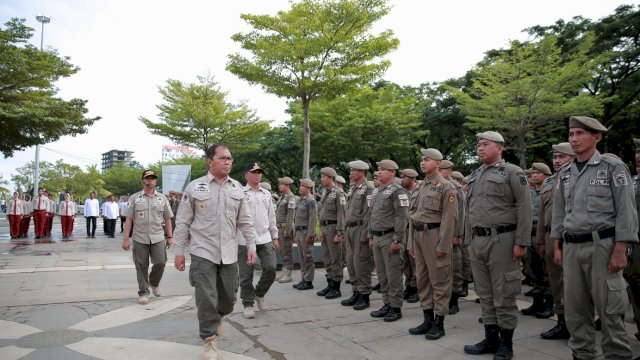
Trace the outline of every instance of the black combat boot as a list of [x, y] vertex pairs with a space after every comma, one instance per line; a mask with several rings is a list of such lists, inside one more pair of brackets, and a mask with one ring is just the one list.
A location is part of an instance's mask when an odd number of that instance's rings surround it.
[[340, 289], [341, 281], [332, 281], [332, 285], [330, 290], [329, 291], [325, 296], [326, 299], [333, 299], [338, 298], [342, 296], [341, 293]]
[[380, 283], [378, 283], [372, 287], [372, 290], [375, 291], [380, 292], [381, 288], [381, 287]]
[[410, 288], [412, 288], [408, 285], [407, 285], [404, 290], [403, 293], [403, 298], [405, 301], [409, 298], [410, 292]]
[[358, 301], [360, 297], [360, 295], [358, 291], [353, 291], [352, 296], [349, 298], [341, 301], [341, 305], [346, 306], [354, 306]]
[[391, 322], [396, 321], [402, 318], [402, 315], [401, 308], [397, 308], [391, 307], [390, 308], [387, 314], [385, 315], [384, 320], [386, 322]]
[[451, 298], [449, 304], [449, 314], [452, 315], [456, 314], [459, 312], [458, 299], [459, 295], [457, 293], [453, 292], [452, 293]]
[[417, 287], [408, 287], [409, 289], [409, 295], [406, 300], [409, 303], [416, 303], [420, 301]]
[[532, 295], [533, 299], [533, 303], [530, 307], [523, 309], [520, 311], [523, 315], [527, 315], [534, 316], [540, 311], [543, 309], [543, 295], [540, 293], [533, 293]]
[[389, 304], [384, 304], [379, 310], [373, 311], [370, 314], [372, 317], [377, 318], [385, 317], [391, 308]]
[[558, 314], [557, 325], [548, 331], [540, 334], [543, 339], [569, 339], [570, 335], [566, 326], [565, 318], [563, 314]]
[[464, 346], [464, 352], [468, 354], [475, 355], [494, 353], [498, 350], [500, 340], [499, 337], [499, 327], [496, 325], [485, 325], [485, 338], [477, 344]]
[[367, 308], [369, 308], [370, 304], [369, 294], [361, 294], [360, 293], [359, 298], [355, 304], [353, 305], [353, 309], [356, 310], [363, 310]]
[[304, 284], [306, 282], [303, 280], [302, 279], [299, 283], [295, 284], [292, 285], [293, 288], [297, 289], [299, 286]]
[[636, 338], [636, 339], [640, 341], [640, 322], [636, 322], [636, 327], [637, 325], [638, 332], [637, 332], [634, 334]]
[[306, 281], [305, 282], [297, 287], [297, 290], [307, 290], [312, 289], [314, 288], [312, 282]]
[[432, 327], [434, 323], [434, 312], [432, 308], [427, 310], [423, 310], [424, 322], [416, 327], [414, 327], [409, 329], [409, 333], [413, 335], [423, 335], [427, 333]]
[[436, 340], [444, 336], [445, 335], [444, 326], [444, 316], [437, 315], [436, 314], [434, 323], [430, 330], [425, 334], [425, 338], [428, 340]]
[[462, 290], [459, 295], [460, 297], [464, 297], [468, 296], [468, 286], [469, 282], [466, 280], [463, 281]]
[[494, 356], [494, 360], [509, 360], [513, 358], [513, 346], [512, 342], [514, 331], [514, 329], [506, 329], [500, 328], [499, 333], [500, 336], [499, 347]]
[[538, 318], [543, 318], [545, 319], [553, 316], [553, 297], [549, 294], [547, 294], [543, 296], [543, 302], [542, 309], [534, 315]]
[[331, 279], [327, 278], [327, 287], [317, 292], [317, 295], [320, 296], [326, 296], [327, 293], [331, 290], [333, 282]]

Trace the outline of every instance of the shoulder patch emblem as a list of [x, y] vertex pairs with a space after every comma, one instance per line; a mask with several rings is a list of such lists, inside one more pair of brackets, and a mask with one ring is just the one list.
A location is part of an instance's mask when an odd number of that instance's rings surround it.
[[456, 199], [455, 198], [455, 194], [450, 194], [448, 197], [448, 202], [452, 204], [454, 203]]
[[520, 175], [519, 178], [521, 185], [527, 185], [527, 180], [526, 176], [522, 175]]
[[398, 199], [402, 200], [406, 200], [408, 199], [408, 195], [405, 193], [401, 194], [399, 194], [398, 197]]
[[341, 196], [339, 201], [340, 205], [346, 205], [346, 198], [343, 196]]
[[436, 189], [440, 189], [443, 185], [441, 182], [437, 181], [436, 181], [434, 185]]
[[627, 186], [628, 184], [628, 182], [626, 174], [624, 171], [619, 171], [621, 172], [613, 173], [614, 185], [617, 186]]
[[185, 193], [182, 198], [182, 201], [186, 202], [189, 201], [189, 195], [186, 193]]
[[409, 200], [407, 199], [405, 200], [400, 200], [400, 206], [403, 207], [408, 207], [409, 205]]

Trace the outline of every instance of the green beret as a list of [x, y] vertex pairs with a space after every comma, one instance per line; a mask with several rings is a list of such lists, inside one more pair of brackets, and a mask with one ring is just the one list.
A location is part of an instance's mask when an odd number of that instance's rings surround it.
[[505, 142], [503, 137], [500, 133], [493, 131], [488, 131], [476, 134], [477, 140], [484, 139], [495, 142], [504, 144]]
[[415, 178], [419, 175], [418, 174], [415, 170], [411, 169], [405, 169], [400, 171], [400, 174], [411, 178]]
[[593, 118], [585, 116], [571, 116], [569, 120], [569, 128], [580, 128], [603, 133], [605, 133], [609, 130], [597, 120]]
[[385, 159], [378, 162], [377, 161], [377, 165], [380, 169], [391, 170], [398, 170], [399, 167], [398, 166], [394, 161], [389, 159]]
[[369, 165], [365, 162], [361, 160], [357, 160], [349, 162], [349, 167], [354, 169], [357, 170], [367, 170], [369, 169]]
[[442, 160], [440, 163], [439, 168], [442, 169], [449, 169], [453, 167], [453, 165], [455, 164], [448, 160]]
[[300, 185], [303, 186], [310, 188], [313, 188], [314, 186], [314, 182], [310, 179], [300, 179]]
[[441, 161], [443, 158], [441, 152], [436, 149], [432, 148], [428, 148], [430, 149], [420, 149], [421, 155], [430, 159], [437, 161]]
[[552, 145], [553, 152], [556, 153], [561, 153], [566, 155], [575, 156], [575, 154], [571, 148], [570, 144], [567, 142], [563, 142], [555, 145]]
[[331, 177], [335, 178], [337, 175], [336, 171], [333, 168], [329, 167], [325, 167], [320, 170], [321, 175], [322, 174]]
[[286, 177], [278, 178], [278, 182], [285, 185], [290, 185], [294, 183], [293, 179], [290, 178], [290, 177], [284, 176]]

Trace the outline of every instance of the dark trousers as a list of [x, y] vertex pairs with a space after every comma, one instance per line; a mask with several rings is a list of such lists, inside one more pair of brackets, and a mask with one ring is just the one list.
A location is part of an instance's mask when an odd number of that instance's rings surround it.
[[95, 236], [96, 226], [97, 218], [94, 216], [88, 216], [90, 217], [85, 217], [86, 219], [86, 225], [87, 233], [87, 237], [92, 236], [92, 237]]
[[[145, 244], [134, 241], [132, 242], [133, 250], [133, 257], [136, 270], [138, 284], [139, 286], [138, 295], [149, 295], [149, 286], [158, 287], [163, 275], [167, 259], [165, 241], [163, 241], [153, 244]], [[148, 270], [150, 258], [153, 265], [150, 274]], [[115, 219], [113, 219], [114, 224], [115, 226]]]
[[[121, 234], [124, 230], [124, 226], [126, 221], [126, 216], [120, 216], [121, 224], [121, 232], [120, 230]], [[175, 229], [175, 227], [172, 228]]]
[[117, 219], [105, 219], [106, 223], [106, 230], [107, 234], [109, 237], [113, 237], [115, 236], [116, 220]]

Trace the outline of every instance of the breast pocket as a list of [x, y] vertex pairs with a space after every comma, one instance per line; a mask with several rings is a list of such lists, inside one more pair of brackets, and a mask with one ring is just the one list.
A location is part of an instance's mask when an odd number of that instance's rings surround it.
[[410, 201], [410, 212], [414, 212], [418, 207], [419, 194], [416, 190], [411, 196]]
[[587, 188], [587, 210], [595, 212], [604, 212], [608, 213], [613, 212], [613, 205], [612, 194], [609, 188], [607, 187], [592, 186]]
[[214, 209], [212, 195], [209, 193], [193, 193], [192, 196], [194, 204], [194, 213], [199, 217], [206, 220], [210, 220], [214, 218], [215, 214], [218, 212]]
[[495, 176], [487, 177], [487, 181], [484, 189], [486, 194], [492, 196], [497, 196], [501, 197], [504, 196], [504, 190], [506, 179], [503, 177]]
[[439, 211], [440, 209], [441, 199], [442, 195], [441, 193], [437, 193], [429, 192], [426, 197], [425, 195], [424, 206], [425, 208], [434, 211]]
[[231, 191], [225, 202], [226, 208], [225, 207], [226, 215], [235, 218], [239, 210], [242, 200], [244, 197], [244, 193], [241, 191]]

